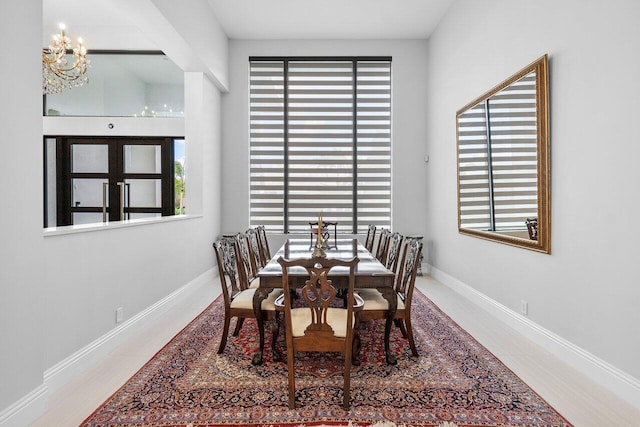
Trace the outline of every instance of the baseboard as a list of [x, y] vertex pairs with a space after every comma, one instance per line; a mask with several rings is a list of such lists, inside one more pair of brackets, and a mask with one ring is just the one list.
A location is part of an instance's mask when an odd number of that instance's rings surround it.
[[44, 372], [44, 382], [52, 393], [58, 389], [101, 358], [105, 356], [120, 344], [134, 335], [142, 328], [146, 326], [161, 314], [176, 304], [180, 302], [182, 298], [194, 290], [208, 282], [214, 276], [216, 270], [210, 269], [175, 291], [116, 327], [107, 333]]
[[558, 358], [579, 371], [585, 376], [602, 385], [635, 407], [640, 407], [640, 381], [592, 354], [561, 337], [476, 290], [470, 286], [431, 265], [427, 265], [424, 271], [446, 286], [470, 300], [532, 341], [541, 346]]
[[7, 408], [0, 412], [0, 427], [21, 427], [29, 425], [47, 410], [48, 404], [48, 388], [44, 383]]
[[133, 336], [152, 322], [159, 316], [180, 302], [194, 291], [208, 284], [217, 274], [217, 269], [212, 268], [202, 274], [172, 293], [116, 327], [104, 335], [45, 371], [43, 375], [43, 384], [38, 387], [0, 413], [0, 427], [21, 427], [30, 424], [48, 409], [48, 396], [54, 392], [91, 366], [107, 355], [120, 344]]

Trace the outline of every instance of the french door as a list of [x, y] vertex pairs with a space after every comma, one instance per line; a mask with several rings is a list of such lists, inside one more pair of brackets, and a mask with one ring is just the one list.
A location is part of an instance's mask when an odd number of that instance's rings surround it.
[[56, 179], [57, 183], [56, 208], [57, 226], [115, 221], [149, 217], [174, 215], [174, 187], [173, 182], [174, 166], [172, 138], [102, 138], [80, 137], [59, 137], [56, 141]]

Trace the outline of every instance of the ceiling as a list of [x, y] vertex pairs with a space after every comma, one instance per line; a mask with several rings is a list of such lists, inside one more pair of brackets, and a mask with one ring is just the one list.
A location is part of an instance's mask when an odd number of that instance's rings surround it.
[[267, 0], [207, 0], [228, 37], [232, 39], [427, 39], [454, 0]]
[[[454, 0], [240, 0], [203, 0], [207, 1], [229, 39], [427, 39]], [[145, 38], [136, 24], [122, 7], [123, 3], [107, 0], [43, 0], [43, 36], [46, 41], [59, 22], [64, 22], [70, 30], [80, 31], [85, 40], [104, 38], [105, 34], [137, 40]], [[189, 2], [185, 2], [180, 6], [188, 7]]]

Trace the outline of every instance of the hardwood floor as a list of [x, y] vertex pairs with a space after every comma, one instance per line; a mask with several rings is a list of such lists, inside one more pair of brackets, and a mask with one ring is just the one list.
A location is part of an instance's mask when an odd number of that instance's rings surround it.
[[[559, 412], [577, 427], [640, 426], [640, 409], [634, 407], [579, 373], [480, 308], [430, 277], [426, 276], [417, 278], [417, 287], [446, 313], [495, 355]], [[110, 353], [100, 362], [52, 394], [50, 398], [50, 409], [31, 425], [35, 427], [68, 426], [77, 426], [126, 381], [165, 344], [205, 308], [219, 293], [219, 283], [216, 279], [195, 290], [179, 304], [167, 310], [149, 327]]]

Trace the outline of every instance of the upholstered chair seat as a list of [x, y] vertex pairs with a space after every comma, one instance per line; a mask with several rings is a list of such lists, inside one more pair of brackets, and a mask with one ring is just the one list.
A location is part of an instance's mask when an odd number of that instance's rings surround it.
[[[256, 291], [256, 288], [251, 287], [243, 291], [236, 295], [231, 304], [231, 308], [246, 309], [253, 310], [253, 298]], [[282, 293], [282, 289], [275, 289], [271, 291], [266, 299], [262, 301], [261, 310], [271, 311], [275, 310], [275, 306], [274, 302]]]

